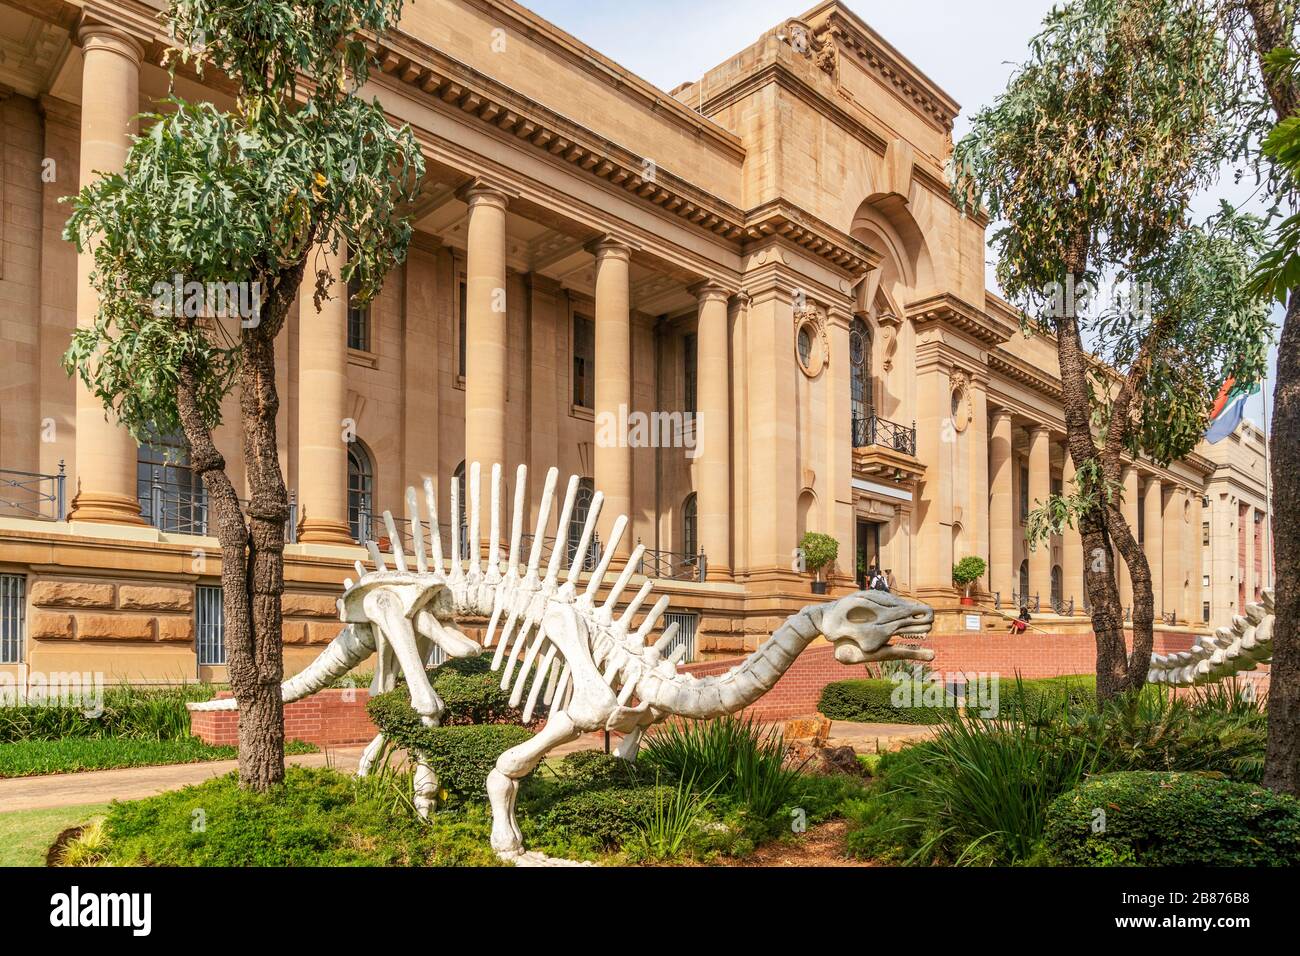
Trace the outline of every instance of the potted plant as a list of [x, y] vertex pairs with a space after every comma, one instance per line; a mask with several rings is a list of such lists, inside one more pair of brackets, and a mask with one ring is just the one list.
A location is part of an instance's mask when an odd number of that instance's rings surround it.
[[963, 588], [962, 605], [973, 605], [975, 601], [970, 594], [971, 585], [985, 574], [987, 566], [984, 559], [974, 556], [968, 556], [961, 559], [953, 568], [952, 575], [954, 583]]
[[805, 568], [814, 574], [812, 589], [813, 594], [826, 594], [828, 589], [827, 582], [821, 579], [821, 570], [834, 562], [838, 554], [838, 541], [833, 536], [816, 532], [806, 532], [800, 542], [800, 550]]

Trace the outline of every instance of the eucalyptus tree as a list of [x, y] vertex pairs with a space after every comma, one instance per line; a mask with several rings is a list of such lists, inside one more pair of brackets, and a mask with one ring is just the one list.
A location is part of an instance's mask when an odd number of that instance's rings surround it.
[[1269, 693], [1269, 732], [1263, 783], [1272, 789], [1300, 796], [1300, 202], [1300, 34], [1300, 13], [1294, 0], [1213, 0], [1234, 56], [1228, 84], [1236, 95], [1239, 136], [1232, 159], [1243, 160], [1253, 169], [1276, 210], [1289, 213], [1274, 234], [1270, 251], [1261, 259], [1257, 287], [1268, 290], [1285, 309], [1279, 343], [1273, 413], [1269, 431], [1275, 585], [1275, 634]]
[[[64, 361], [137, 440], [180, 429], [212, 506], [220, 546], [225, 632], [231, 688], [239, 703], [240, 784], [262, 790], [283, 778], [282, 635], [283, 548], [289, 508], [276, 442], [275, 342], [304, 276], [315, 269], [314, 300], [339, 294], [315, 249], [347, 243], [343, 280], [355, 283], [357, 306], [371, 300], [389, 271], [404, 260], [412, 229], [405, 214], [423, 176], [423, 159], [411, 130], [391, 126], [378, 103], [358, 96], [370, 66], [364, 35], [382, 33], [400, 17], [402, 0], [257, 0], [236, 4], [215, 0], [171, 0], [166, 15], [173, 49], [168, 52], [173, 81], [178, 67], [211, 77], [235, 96], [230, 110], [172, 95], [143, 120], [121, 173], [100, 178], [76, 195], [64, 236], [92, 252], [99, 307], [93, 326], [77, 329]], [[237, 388], [249, 500], [243, 507], [213, 438], [224, 398]], [[242, 303], [237, 330], [226, 302], [163, 291], [182, 282], [186, 288], [239, 290]], [[306, 310], [300, 335], [313, 335]]]
[[[1240, 291], [1257, 224], [1226, 211], [1207, 229], [1187, 232], [1189, 200], [1214, 178], [1230, 130], [1224, 120], [1229, 93], [1221, 80], [1229, 57], [1210, 10], [1195, 0], [1073, 0], [1052, 10], [1002, 95], [973, 117], [971, 132], [955, 146], [952, 164], [953, 196], [964, 209], [984, 205], [998, 225], [992, 239], [999, 254], [997, 276], [1005, 293], [1024, 309], [1026, 334], [1035, 328], [1054, 337], [1059, 362], [1069, 453], [1075, 466], [1077, 492], [1045, 501], [1030, 530], [1039, 537], [1067, 523], [1078, 526], [1084, 554], [1084, 576], [1097, 649], [1097, 694], [1101, 700], [1145, 682], [1152, 646], [1154, 611], [1150, 568], [1122, 512], [1122, 456], [1143, 452], [1162, 462], [1188, 453], [1200, 436], [1217, 376], [1229, 374], [1250, 382], [1262, 373], [1263, 326], [1258, 303]], [[1128, 566], [1134, 592], [1132, 652], [1125, 651], [1124, 618], [1118, 595], [1116, 550]], [[1097, 308], [1082, 308], [1078, 289], [1099, 289], [1105, 279], [1127, 284], [1137, 293]], [[1212, 290], [1219, 303], [1204, 303], [1191, 293]]]

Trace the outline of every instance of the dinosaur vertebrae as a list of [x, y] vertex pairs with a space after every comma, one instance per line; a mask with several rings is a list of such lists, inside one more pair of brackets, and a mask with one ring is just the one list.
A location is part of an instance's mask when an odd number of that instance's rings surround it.
[[1254, 670], [1258, 664], [1271, 659], [1274, 621], [1274, 593], [1272, 589], [1262, 591], [1262, 603], [1246, 605], [1246, 617], [1234, 616], [1231, 627], [1219, 627], [1213, 635], [1198, 636], [1189, 651], [1167, 655], [1153, 654], [1148, 675], [1148, 682], [1185, 686], [1215, 682], [1239, 672]]

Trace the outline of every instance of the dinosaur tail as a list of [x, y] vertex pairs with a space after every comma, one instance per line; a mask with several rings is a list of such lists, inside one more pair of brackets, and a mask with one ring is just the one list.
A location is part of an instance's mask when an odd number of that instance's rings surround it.
[[[339, 634], [307, 668], [282, 683], [282, 697], [285, 703], [296, 701], [323, 689], [368, 657], [376, 649], [370, 626], [349, 624], [344, 626]], [[229, 711], [238, 709], [238, 702], [233, 697], [213, 700], [191, 705], [190, 709], [198, 711]]]

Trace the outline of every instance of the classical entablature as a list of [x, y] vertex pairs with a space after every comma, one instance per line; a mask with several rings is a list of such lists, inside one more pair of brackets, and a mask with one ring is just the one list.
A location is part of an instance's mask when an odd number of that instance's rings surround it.
[[1063, 392], [1059, 378], [1045, 373], [1002, 349], [994, 349], [988, 353], [987, 362], [990, 369], [999, 373], [1006, 378], [1026, 386], [1057, 404], [1063, 403]]
[[908, 304], [906, 314], [919, 331], [934, 325], [943, 325], [957, 330], [986, 346], [995, 346], [1007, 341], [1016, 330], [1011, 324], [962, 300], [950, 293], [944, 293]]

